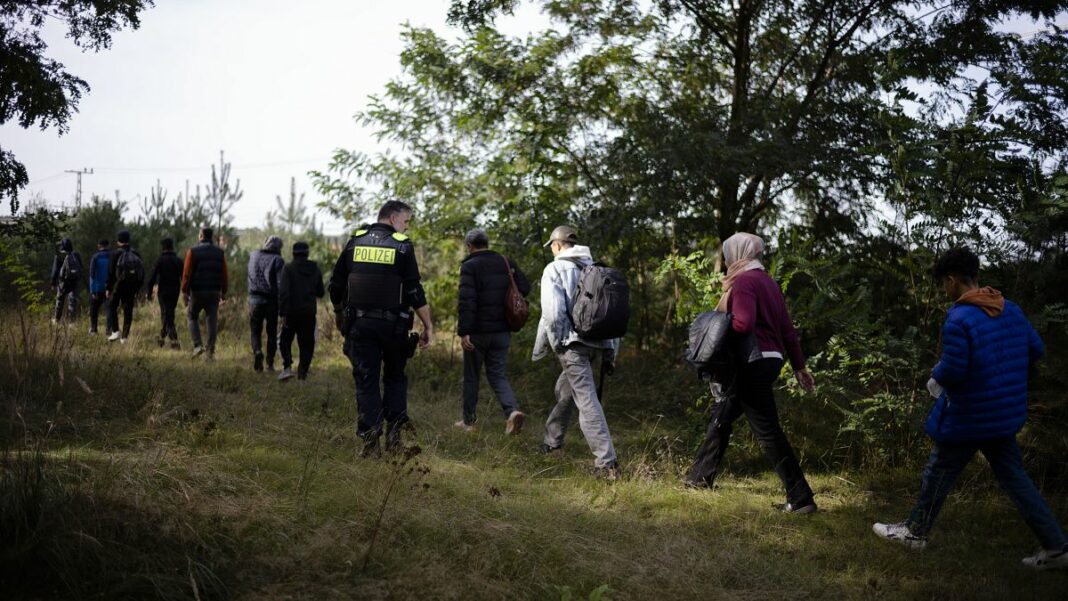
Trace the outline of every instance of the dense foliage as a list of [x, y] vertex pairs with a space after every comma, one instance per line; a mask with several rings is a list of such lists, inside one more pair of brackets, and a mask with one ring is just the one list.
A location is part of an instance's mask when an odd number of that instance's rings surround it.
[[[936, 358], [938, 329], [946, 301], [928, 278], [933, 255], [957, 243], [976, 247], [986, 262], [985, 282], [1001, 287], [1035, 317], [1054, 353], [1050, 364], [1063, 366], [1064, 306], [1052, 293], [1068, 282], [1068, 143], [1068, 35], [1053, 24], [1068, 2], [927, 2], [818, 0], [786, 3], [601, 0], [546, 0], [538, 4], [552, 26], [523, 38], [509, 37], [496, 25], [521, 3], [512, 0], [455, 1], [450, 12], [456, 35], [409, 27], [401, 60], [405, 71], [357, 119], [376, 131], [386, 150], [372, 155], [339, 149], [328, 169], [315, 175], [326, 209], [355, 223], [388, 197], [417, 204], [420, 241], [430, 257], [430, 272], [449, 281], [458, 237], [475, 222], [489, 227], [498, 245], [523, 258], [535, 272], [548, 257], [536, 245], [559, 222], [575, 224], [597, 255], [628, 271], [637, 300], [631, 344], [675, 358], [681, 339], [678, 326], [718, 299], [718, 242], [736, 231], [754, 231], [772, 242], [769, 263], [785, 289], [810, 355], [825, 377], [824, 399], [845, 411], [844, 426], [886, 446], [885, 429], [898, 444], [914, 434], [923, 411], [922, 378]], [[1008, 33], [1001, 23], [1010, 17], [1032, 22], [1036, 33]]]

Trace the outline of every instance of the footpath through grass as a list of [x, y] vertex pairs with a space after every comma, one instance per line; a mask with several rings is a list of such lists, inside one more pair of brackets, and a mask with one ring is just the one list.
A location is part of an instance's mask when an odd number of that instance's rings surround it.
[[[154, 346], [155, 314], [141, 308], [135, 334], [125, 347], [74, 332], [70, 358], [50, 359], [49, 328], [36, 326], [39, 343], [22, 364], [13, 359], [2, 390], [22, 394], [16, 430], [25, 435], [7, 445], [0, 485], [0, 589], [5, 599], [567, 599], [870, 599], [1065, 599], [1068, 573], [1033, 573], [1018, 564], [1037, 544], [979, 459], [949, 501], [930, 548], [918, 554], [879, 540], [869, 531], [872, 521], [903, 518], [918, 487], [917, 468], [866, 473], [825, 465], [818, 457], [828, 428], [829, 413], [815, 406], [786, 406], [784, 414], [820, 502], [820, 513], [808, 517], [781, 515], [771, 505], [783, 502], [781, 486], [743, 426], [716, 491], [688, 492], [678, 482], [695, 446], [694, 423], [675, 411], [664, 417], [656, 411], [683, 405], [699, 391], [689, 374], [624, 357], [606, 396], [606, 410], [626, 478], [610, 485], [590, 478], [591, 457], [576, 424], [562, 454], [536, 454], [557, 370], [549, 361], [531, 367], [527, 347], [513, 353], [513, 383], [529, 417], [522, 436], [506, 438], [496, 401], [483, 385], [480, 432], [467, 435], [451, 425], [459, 417], [460, 357], [451, 339], [410, 363], [410, 411], [415, 428], [405, 441], [422, 452], [380, 460], [359, 460], [354, 435], [355, 411], [349, 365], [324, 326], [311, 379], [284, 385], [251, 369], [243, 320], [233, 308], [214, 364]], [[1059, 518], [1068, 521], [1068, 497], [1057, 483], [1040, 483]]]

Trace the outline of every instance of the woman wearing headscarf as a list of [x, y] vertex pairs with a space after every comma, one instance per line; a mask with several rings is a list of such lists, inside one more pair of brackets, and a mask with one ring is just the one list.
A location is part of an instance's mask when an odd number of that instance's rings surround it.
[[712, 487], [728, 444], [734, 422], [744, 413], [754, 434], [784, 485], [788, 499], [782, 510], [792, 513], [811, 513], [816, 511], [813, 493], [781, 428], [773, 393], [773, 386], [783, 367], [784, 357], [789, 359], [798, 382], [806, 392], [814, 389], [814, 380], [805, 367], [805, 360], [780, 287], [767, 273], [761, 261], [764, 245], [760, 237], [747, 233], [738, 233], [727, 239], [722, 247], [727, 273], [723, 283], [724, 291], [716, 310], [732, 314], [732, 328], [739, 338], [754, 340], [758, 350], [741, 359], [733, 384], [726, 387], [714, 385], [717, 401], [713, 409], [710, 426], [685, 482], [690, 487]]

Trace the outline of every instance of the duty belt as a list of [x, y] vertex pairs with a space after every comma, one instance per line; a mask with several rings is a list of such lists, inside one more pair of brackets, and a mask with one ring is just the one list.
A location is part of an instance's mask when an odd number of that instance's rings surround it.
[[403, 311], [371, 309], [370, 310], [356, 309], [354, 313], [355, 318], [369, 318], [389, 321], [408, 320], [411, 315]]

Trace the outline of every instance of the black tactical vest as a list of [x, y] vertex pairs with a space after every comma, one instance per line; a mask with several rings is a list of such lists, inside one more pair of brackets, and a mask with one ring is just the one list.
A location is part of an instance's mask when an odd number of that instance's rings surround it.
[[377, 228], [366, 230], [357, 230], [347, 248], [349, 267], [347, 287], [347, 305], [359, 309], [400, 310], [405, 308], [403, 293], [403, 282], [398, 265], [402, 259], [403, 254], [412, 250], [406, 235]]

